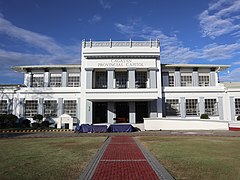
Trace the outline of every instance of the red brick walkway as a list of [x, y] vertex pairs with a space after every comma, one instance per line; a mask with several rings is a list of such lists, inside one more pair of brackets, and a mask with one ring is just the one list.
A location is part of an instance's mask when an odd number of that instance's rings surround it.
[[128, 179], [135, 180], [144, 179], [148, 180], [153, 179], [160, 179], [150, 165], [140, 149], [133, 139], [132, 137], [122, 137], [116, 136], [111, 138], [111, 140], [99, 162], [94, 173], [91, 179], [96, 180], [120, 180], [124, 179], [124, 180]]

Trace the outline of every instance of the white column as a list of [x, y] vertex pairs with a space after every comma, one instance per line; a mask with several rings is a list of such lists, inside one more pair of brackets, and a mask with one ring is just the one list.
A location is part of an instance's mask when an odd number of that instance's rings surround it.
[[91, 124], [92, 124], [92, 108], [93, 110], [92, 105], [92, 101], [88, 100], [86, 100], [86, 123]]
[[46, 71], [44, 73], [44, 87], [49, 87], [50, 85], [50, 72]]
[[58, 107], [57, 115], [58, 117], [62, 115], [64, 112], [64, 111], [63, 107], [64, 109], [63, 98], [58, 98], [58, 105], [57, 109]]
[[180, 97], [180, 112], [181, 118], [185, 118], [186, 116], [186, 108], [185, 97]]
[[66, 70], [67, 69], [63, 69], [62, 74], [62, 87], [67, 87], [68, 81], [68, 74]]
[[108, 107], [107, 114], [108, 122], [109, 124], [113, 124], [114, 122], [114, 120], [112, 119], [116, 118], [116, 116], [114, 106], [114, 102], [108, 102]]
[[231, 117], [231, 121], [236, 121], [235, 114], [236, 114], [235, 110], [235, 106], [234, 97], [232, 96], [229, 97], [230, 105], [230, 109]]
[[129, 86], [130, 90], [131, 88], [135, 88], [135, 72], [136, 68], [128, 68], [128, 74]]
[[199, 97], [199, 107], [200, 115], [203, 114], [205, 114], [205, 106], [204, 97]]
[[176, 69], [174, 73], [174, 86], [181, 86], [181, 77], [180, 70], [178, 69]]
[[109, 68], [105, 69], [107, 70], [107, 88], [109, 89], [113, 89], [114, 87], [114, 72], [115, 68]]
[[159, 98], [159, 96], [156, 102], [157, 104], [157, 116], [158, 118], [162, 118], [162, 98]]
[[198, 71], [193, 71], [192, 74], [193, 81], [192, 82], [193, 86], [199, 86], [199, 75]]
[[13, 99], [9, 99], [8, 102], [7, 110], [8, 114], [12, 114], [13, 112]]
[[32, 76], [33, 78], [32, 72], [28, 72], [24, 74], [24, 84], [28, 87], [32, 87]]
[[223, 108], [223, 97], [218, 97], [218, 108], [219, 116], [219, 120], [223, 120], [224, 119]]
[[44, 98], [39, 98], [38, 107], [38, 114], [44, 115]]
[[81, 109], [81, 104], [80, 106], [81, 102], [81, 99], [79, 98], [77, 98], [77, 105], [76, 109], [77, 107], [76, 112], [76, 116], [79, 121], [80, 119], [80, 115], [81, 111], [80, 113]]
[[92, 73], [93, 75], [92, 71], [93, 73], [93, 68], [85, 68], [86, 72], [86, 89], [92, 89], [92, 82], [93, 76]]
[[136, 123], [136, 113], [135, 106], [135, 102], [129, 102], [129, 123], [134, 124]]
[[216, 86], [216, 74], [215, 69], [212, 68], [210, 74], [210, 86]]
[[157, 84], [156, 79], [158, 78], [156, 76], [157, 72], [156, 74], [157, 69], [155, 68], [151, 68], [149, 69], [150, 79], [150, 88], [157, 88]]
[[25, 115], [25, 98], [20, 98], [19, 105], [19, 117], [24, 117]]

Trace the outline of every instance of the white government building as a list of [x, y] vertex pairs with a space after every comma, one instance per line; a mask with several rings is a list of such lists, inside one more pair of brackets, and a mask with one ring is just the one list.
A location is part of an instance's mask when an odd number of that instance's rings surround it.
[[[160, 44], [158, 40], [156, 41], [83, 41], [82, 45], [81, 64], [18, 66], [12, 67], [13, 70], [24, 73], [24, 85], [1, 85], [0, 104], [0, 114], [8, 113], [12, 113], [20, 117], [25, 117], [30, 119], [36, 114], [41, 114], [46, 118], [50, 117], [54, 119], [58, 127], [73, 129], [77, 123], [84, 124], [102, 124], [129, 123], [143, 130], [210, 129], [228, 129], [229, 124], [237, 124], [236, 118], [240, 113], [240, 83], [219, 83], [218, 72], [230, 67], [226, 65], [192, 64], [161, 64], [160, 55]], [[200, 114], [208, 114], [210, 119], [200, 119]]]

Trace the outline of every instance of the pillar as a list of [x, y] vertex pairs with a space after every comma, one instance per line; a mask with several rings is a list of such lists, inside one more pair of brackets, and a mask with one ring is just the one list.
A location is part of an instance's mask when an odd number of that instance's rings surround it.
[[57, 108], [58, 112], [57, 110], [57, 115], [58, 117], [62, 115], [64, 113], [64, 109], [63, 98], [58, 98], [58, 104]]
[[25, 115], [25, 103], [24, 105], [25, 101], [25, 98], [20, 98], [19, 105], [19, 117], [24, 117]]
[[9, 99], [8, 101], [7, 112], [9, 114], [13, 114], [13, 99]]
[[44, 98], [39, 98], [38, 107], [38, 114], [44, 115]]
[[157, 88], [157, 87], [156, 77], [157, 79], [156, 74], [157, 69], [155, 68], [151, 68], [149, 69], [150, 79], [150, 88]]
[[93, 76], [92, 73], [93, 75], [92, 71], [93, 73], [93, 68], [85, 68], [86, 72], [86, 89], [92, 89], [92, 82]]
[[67, 87], [68, 81], [68, 74], [66, 69], [64, 68], [62, 71], [62, 80], [61, 78], [62, 82], [60, 83], [62, 83], [62, 87]]
[[224, 119], [223, 108], [223, 97], [218, 97], [218, 108], [219, 116], [219, 120], [223, 120]]
[[235, 114], [236, 114], [235, 110], [235, 106], [234, 97], [232, 96], [229, 97], [230, 105], [230, 115], [231, 121], [236, 121]]
[[216, 75], [215, 68], [211, 68], [210, 77], [209, 76], [210, 80], [210, 84], [209, 82], [210, 86], [216, 86]]
[[33, 77], [32, 72], [27, 72], [26, 74], [25, 72], [24, 79], [24, 84], [28, 87], [32, 87], [32, 81]]
[[181, 118], [185, 118], [186, 116], [186, 108], [185, 97], [180, 97], [180, 112]]
[[136, 123], [136, 113], [135, 106], [135, 102], [129, 102], [129, 123], [134, 124]]
[[136, 68], [128, 68], [128, 74], [129, 86], [130, 90], [131, 88], [135, 88], [135, 83], [136, 85], [135, 80], [135, 72]]
[[180, 69], [178, 68], [176, 68], [174, 74], [174, 86], [181, 86], [181, 78]]
[[199, 109], [200, 115], [205, 113], [205, 106], [204, 97], [199, 97]]
[[192, 79], [193, 77], [192, 84], [194, 86], [199, 86], [199, 74], [196, 68], [195, 68], [193, 72], [192, 73]]
[[157, 101], [156, 99], [157, 107], [157, 116], [158, 118], [162, 118], [162, 98], [158, 97]]
[[92, 124], [92, 101], [88, 100], [86, 100], [86, 123], [91, 124]]
[[107, 114], [108, 122], [109, 124], [113, 124], [114, 122], [114, 118], [116, 118], [115, 110], [114, 106], [114, 102], [108, 102], [108, 107]]
[[44, 75], [44, 87], [49, 87], [50, 85], [50, 72], [47, 70], [45, 70]]
[[81, 111], [80, 113], [81, 108], [81, 104], [80, 106], [81, 102], [81, 99], [79, 98], [77, 98], [77, 105], [76, 109], [77, 107], [76, 112], [76, 116], [79, 121], [80, 119], [80, 115]]
[[107, 88], [109, 89], [113, 89], [114, 87], [114, 72], [115, 68], [109, 68], [105, 69], [107, 70]]

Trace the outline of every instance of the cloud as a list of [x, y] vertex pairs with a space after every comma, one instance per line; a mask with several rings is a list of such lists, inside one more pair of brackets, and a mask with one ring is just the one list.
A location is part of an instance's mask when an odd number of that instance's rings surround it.
[[178, 38], [176, 34], [172, 35], [172, 36], [164, 34], [160, 29], [145, 25], [139, 18], [134, 20], [130, 20], [130, 22], [125, 24], [121, 23], [115, 23], [115, 27], [117, 31], [129, 37], [127, 38], [141, 38], [146, 40], [155, 39], [160, 39], [161, 53], [160, 52], [161, 61], [164, 63], [187, 63], [192, 61], [198, 59], [210, 62], [221, 60], [226, 60], [234, 57], [239, 54], [240, 50], [240, 43], [226, 44], [216, 44], [218, 43], [209, 44], [201, 48], [195, 49], [190, 48], [183, 45], [183, 44]]
[[222, 73], [220, 77], [220, 81], [223, 82], [239, 82], [240, 77], [240, 73], [238, 72], [240, 72], [240, 68], [236, 68], [232, 70], [227, 72]]
[[203, 11], [199, 16], [200, 26], [203, 37], [209, 37], [213, 39], [219, 36], [225, 35], [226, 34], [230, 34], [233, 36], [237, 35], [238, 37], [239, 35], [240, 27], [239, 23], [240, 15], [239, 17], [240, 5], [240, 1], [238, 0], [221, 0], [217, 1], [213, 2], [215, 3], [210, 3], [208, 9]]
[[102, 17], [99, 15], [97, 14], [95, 15], [90, 19], [87, 21], [91, 24], [93, 24], [98, 22], [101, 21]]
[[107, 0], [99, 0], [100, 5], [105, 9], [110, 9], [111, 7], [110, 2]]
[[[0, 42], [0, 44], [3, 49], [0, 48], [0, 71], [4, 73], [4, 77], [8, 77], [8, 79], [11, 79], [13, 75], [15, 78], [16, 74], [10, 70], [10, 66], [26, 65], [49, 64], [79, 64], [80, 62], [79, 54], [80, 52], [78, 43], [68, 46], [61, 45], [52, 38], [38, 33], [34, 32], [18, 27], [14, 25], [9, 21], [0, 16], [0, 35], [11, 37], [7, 41], [13, 41], [21, 47], [22, 51], [13, 51], [9, 49]], [[34, 49], [34, 51], [31, 50]]]

